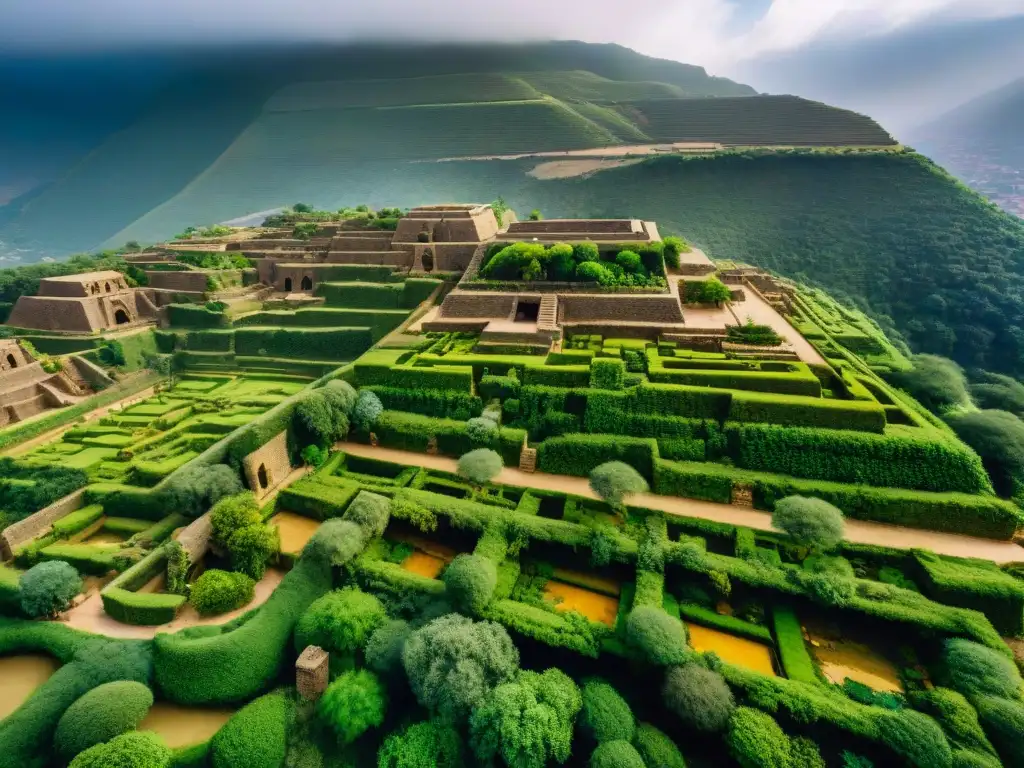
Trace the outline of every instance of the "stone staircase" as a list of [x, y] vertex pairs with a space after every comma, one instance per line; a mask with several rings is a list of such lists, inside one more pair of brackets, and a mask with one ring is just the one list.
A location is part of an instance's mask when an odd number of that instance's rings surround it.
[[557, 294], [546, 294], [542, 296], [538, 312], [538, 318], [537, 322], [539, 331], [558, 331], [558, 299]]
[[524, 447], [520, 453], [519, 469], [524, 472], [532, 473], [536, 471], [537, 459], [537, 449], [534, 448]]

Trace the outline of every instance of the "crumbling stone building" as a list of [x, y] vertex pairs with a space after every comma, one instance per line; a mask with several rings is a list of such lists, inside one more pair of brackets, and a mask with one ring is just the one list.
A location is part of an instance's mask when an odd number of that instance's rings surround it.
[[14, 339], [0, 339], [0, 428], [24, 420], [50, 409], [67, 405], [88, 394], [88, 390], [74, 371], [48, 373], [27, 349]]
[[157, 319], [158, 310], [143, 290], [128, 286], [123, 275], [113, 270], [41, 279], [38, 295], [20, 297], [14, 307], [8, 320], [9, 326], [69, 333], [93, 334], [108, 330], [127, 328], [153, 322]]

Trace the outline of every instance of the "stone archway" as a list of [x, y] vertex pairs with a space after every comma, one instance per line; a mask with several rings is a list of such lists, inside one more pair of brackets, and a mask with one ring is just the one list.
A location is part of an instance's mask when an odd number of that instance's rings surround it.
[[111, 293], [111, 286], [109, 282], [105, 282], [105, 292], [109, 293], [110, 291]]
[[13, 369], [18, 367], [17, 361], [13, 354], [7, 354], [6, 358], [8, 365]]
[[429, 248], [424, 250], [421, 259], [423, 270], [428, 273], [433, 272], [435, 265], [433, 251]]
[[257, 470], [257, 480], [261, 489], [266, 489], [269, 487], [270, 481], [269, 475], [265, 464], [260, 464]]
[[116, 325], [127, 324], [131, 322], [131, 318], [128, 312], [124, 309], [116, 309], [114, 317]]
[[292, 291], [292, 279], [289, 277], [284, 279], [284, 289], [287, 293]]
[[313, 287], [312, 280], [309, 276], [303, 276], [301, 283], [301, 291], [311, 291]]

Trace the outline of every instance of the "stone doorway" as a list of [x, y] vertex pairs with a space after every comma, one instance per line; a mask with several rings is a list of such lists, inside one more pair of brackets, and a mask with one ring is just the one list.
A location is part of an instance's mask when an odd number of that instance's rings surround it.
[[285, 278], [284, 283], [284, 289], [287, 293], [292, 291], [292, 280], [289, 276], [289, 278]]
[[301, 286], [301, 291], [311, 291], [313, 286], [311, 278], [308, 276], [302, 277]]
[[269, 486], [269, 476], [265, 464], [261, 464], [257, 471], [257, 479], [261, 489], [267, 489]]
[[13, 369], [18, 367], [17, 361], [13, 354], [8, 354], [6, 357], [8, 365]]
[[118, 325], [130, 323], [131, 319], [127, 311], [123, 309], [117, 309], [114, 316], [115, 322]]
[[422, 255], [422, 266], [424, 271], [428, 273], [433, 272], [435, 264], [432, 249], [426, 249]]

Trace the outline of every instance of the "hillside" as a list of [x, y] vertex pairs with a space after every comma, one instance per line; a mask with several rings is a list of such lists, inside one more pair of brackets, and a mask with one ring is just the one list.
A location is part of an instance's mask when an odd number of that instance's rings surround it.
[[[677, 141], [717, 142], [727, 145], [872, 146], [893, 144], [892, 138], [870, 118], [795, 97], [758, 96], [750, 87], [707, 75], [702, 68], [646, 57], [618, 46], [563, 42], [524, 45], [376, 47], [361, 46], [264, 52], [198, 61], [185, 78], [154, 95], [153, 106], [133, 123], [104, 142], [57, 181], [0, 209], [0, 241], [42, 256], [165, 238], [189, 224], [221, 221], [287, 204], [304, 197], [327, 201], [350, 194], [350, 187], [373, 182], [373, 193], [348, 200], [417, 202], [403, 179], [419, 175], [409, 164], [455, 157], [503, 155]], [[465, 199], [457, 188], [451, 199]]]
[[956, 108], [929, 124], [913, 132], [912, 139], [921, 148], [955, 173], [973, 188], [983, 193], [1012, 213], [1024, 217], [1024, 111], [1024, 79], [1020, 79], [1006, 86]]

